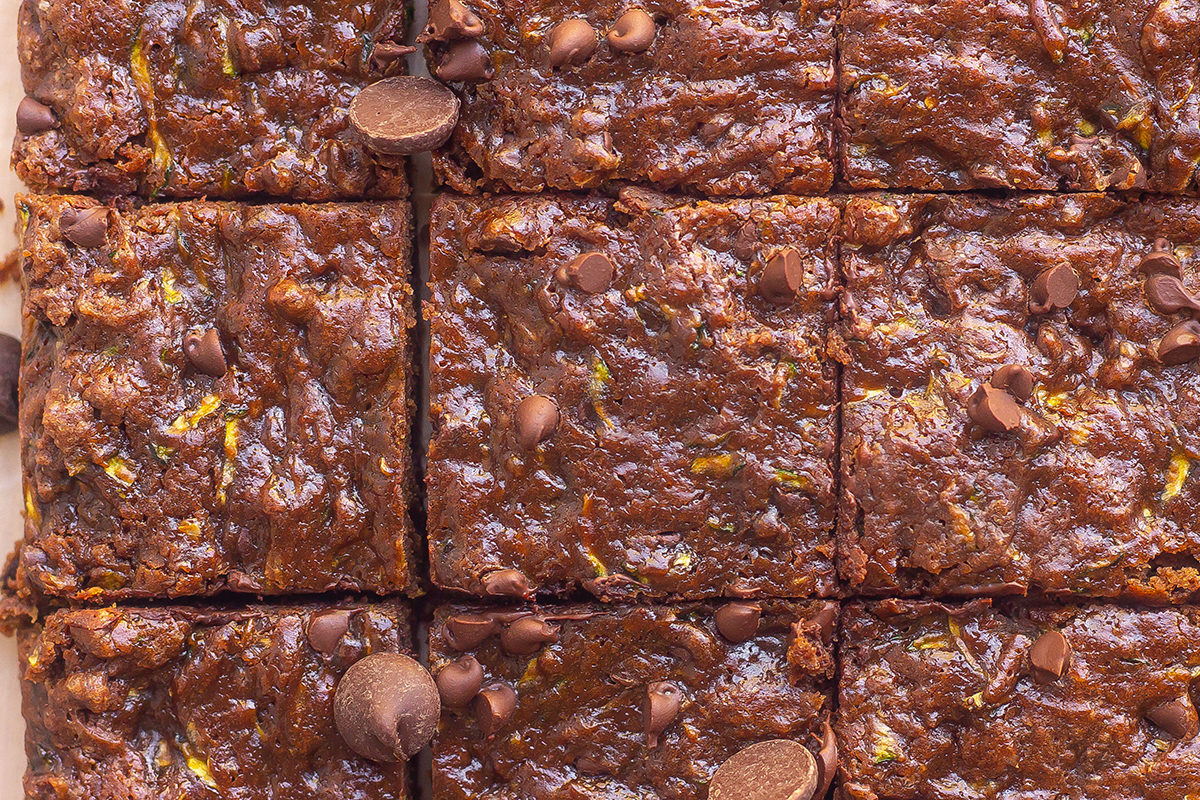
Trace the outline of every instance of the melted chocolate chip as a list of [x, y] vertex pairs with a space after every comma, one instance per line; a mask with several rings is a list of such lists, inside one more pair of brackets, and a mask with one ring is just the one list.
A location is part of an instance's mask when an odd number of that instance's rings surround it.
[[653, 43], [658, 30], [653, 17], [642, 8], [631, 8], [623, 13], [606, 35], [607, 40], [612, 48], [621, 52], [636, 53], [646, 51]]
[[493, 72], [490, 55], [479, 42], [472, 40], [456, 41], [448, 47], [435, 68], [435, 73], [442, 81], [467, 83], [491, 79]]
[[551, 399], [541, 395], [531, 395], [520, 402], [513, 415], [514, 433], [518, 443], [523, 449], [531, 449], [552, 436], [559, 420], [559, 412], [557, 406]]
[[779, 305], [791, 304], [796, 298], [802, 285], [804, 270], [799, 253], [794, 248], [784, 248], [769, 259], [759, 278], [759, 293], [769, 302]]
[[494, 596], [511, 596], [524, 597], [531, 594], [530, 584], [524, 574], [514, 569], [501, 569], [489, 573], [484, 579], [484, 590], [486, 594]]
[[1156, 311], [1162, 314], [1171, 314], [1184, 310], [1195, 312], [1200, 311], [1200, 302], [1188, 292], [1180, 279], [1171, 275], [1161, 274], [1150, 274], [1145, 280], [1144, 289], [1147, 304]]
[[558, 280], [590, 294], [596, 294], [606, 291], [611, 285], [615, 271], [614, 267], [610, 259], [602, 253], [593, 252], [580, 255], [559, 269], [556, 273]]
[[1174, 255], [1170, 242], [1160, 237], [1155, 243], [1151, 252], [1143, 256], [1139, 265], [1139, 271], [1146, 274], [1162, 274], [1171, 275], [1177, 278], [1182, 278], [1182, 266], [1179, 260]]
[[311, 646], [314, 650], [326, 654], [333, 654], [337, 649], [343, 636], [348, 632], [353, 614], [349, 609], [331, 609], [313, 614], [309, 620], [306, 633]]
[[717, 629], [722, 636], [731, 642], [740, 643], [747, 641], [753, 637], [758, 629], [762, 610], [762, 606], [756, 603], [737, 601], [726, 604], [715, 612], [714, 619]]
[[463, 708], [470, 704], [482, 687], [483, 671], [478, 661], [470, 655], [465, 655], [443, 667], [436, 676], [436, 683], [443, 706], [453, 708]]
[[1179, 739], [1189, 739], [1197, 734], [1197, 712], [1189, 696], [1185, 694], [1170, 701], [1160, 704], [1147, 713], [1147, 719], [1174, 738]]
[[480, 37], [484, 32], [484, 26], [479, 17], [470, 10], [459, 0], [434, 0], [429, 6], [427, 27], [418, 41], [448, 41], [455, 39]]
[[577, 66], [586, 62], [595, 51], [598, 45], [596, 32], [587, 21], [581, 18], [572, 18], [563, 21], [556, 25], [548, 37], [549, 55], [550, 62], [553, 67]]
[[812, 800], [819, 784], [817, 763], [810, 751], [802, 744], [788, 740], [770, 740], [752, 745], [738, 752], [724, 762], [713, 775], [709, 785], [708, 800]]
[[193, 332], [188, 334], [183, 341], [183, 350], [188, 359], [199, 372], [215, 377], [220, 377], [226, 374], [228, 370], [227, 362], [218, 333], [215, 329], [210, 329], [201, 334]]
[[414, 755], [432, 739], [440, 714], [440, 701], [436, 685], [427, 671], [416, 661], [404, 655], [391, 653], [375, 653], [362, 658], [349, 668], [338, 683], [334, 700], [335, 723], [340, 734], [350, 748], [363, 757], [377, 762], [398, 762]]
[[839, 761], [837, 742], [832, 726], [826, 720], [823, 724], [823, 732], [820, 749], [818, 755], [818, 762], [820, 778], [819, 787], [813, 796], [818, 799], [826, 796], [836, 774]]
[[1007, 364], [998, 368], [989, 379], [989, 384], [994, 388], [1007, 390], [1016, 399], [1022, 402], [1028, 401], [1033, 394], [1034, 380], [1032, 373], [1024, 365], [1012, 364]]
[[1048, 684], [1060, 678], [1068, 667], [1071, 655], [1071, 648], [1065, 637], [1059, 631], [1047, 631], [1038, 638], [1030, 648], [1029, 655], [1033, 677], [1039, 684]]
[[7, 434], [17, 429], [19, 417], [18, 392], [21, 357], [21, 342], [8, 334], [0, 334], [0, 434]]
[[106, 242], [108, 229], [108, 210], [103, 207], [95, 206], [79, 210], [71, 209], [65, 210], [60, 219], [60, 230], [67, 239], [78, 246], [91, 248], [103, 246]]
[[415, 47], [404, 45], [390, 41], [384, 41], [375, 45], [371, 54], [371, 64], [374, 69], [385, 74], [398, 65], [404, 57], [416, 51]]
[[647, 694], [643, 704], [643, 723], [648, 747], [653, 748], [657, 746], [659, 737], [677, 716], [682, 702], [682, 691], [672, 682], [656, 682], [647, 686]]
[[531, 655], [541, 649], [542, 645], [559, 641], [558, 626], [551, 624], [541, 617], [532, 615], [518, 618], [501, 632], [501, 645], [508, 652], [515, 655]]
[[1005, 433], [1013, 431], [1019, 426], [1021, 419], [1021, 410], [1014, 398], [1008, 391], [995, 388], [989, 385], [983, 385], [978, 388], [968, 401], [967, 412], [970, 419], [975, 423], [991, 433]]
[[1043, 271], [1036, 278], [1030, 291], [1030, 312], [1040, 314], [1069, 307], [1078, 294], [1080, 284], [1079, 277], [1073, 268], [1066, 264], [1060, 264]]
[[1175, 326], [1160, 340], [1157, 351], [1159, 360], [1166, 366], [1175, 366], [1190, 362], [1200, 357], [1200, 324], [1190, 319]]
[[498, 731], [512, 716], [516, 708], [517, 696], [512, 688], [502, 682], [494, 682], [481, 689], [474, 699], [473, 706], [481, 733], [488, 739], [492, 738]]
[[447, 645], [453, 649], [461, 652], [473, 649], [477, 647], [496, 631], [497, 621], [489, 615], [464, 614], [453, 616], [447, 619], [443, 627], [444, 637]]
[[430, 78], [411, 76], [398, 76], [378, 81], [362, 90], [350, 104], [349, 113], [351, 123], [369, 147], [379, 153], [391, 155], [411, 155], [440, 147], [449, 137], [458, 119], [459, 100], [450, 89]]
[[19, 102], [16, 113], [16, 123], [18, 131], [24, 135], [33, 135], [53, 128], [57, 122], [53, 110], [49, 107], [30, 97], [25, 97]]

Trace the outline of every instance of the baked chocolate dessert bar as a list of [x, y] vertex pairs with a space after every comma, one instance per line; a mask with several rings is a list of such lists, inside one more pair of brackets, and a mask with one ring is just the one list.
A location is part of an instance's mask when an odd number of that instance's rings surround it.
[[1200, 310], [1200, 200], [1160, 198], [1126, 202], [1111, 195], [1030, 195], [1006, 200], [971, 196], [885, 196], [852, 198], [845, 203], [841, 260], [845, 289], [842, 329], [849, 358], [843, 374], [841, 571], [856, 593], [896, 595], [967, 595], [1019, 593], [1032, 589], [1057, 595], [1116, 596], [1155, 602], [1187, 600], [1200, 589], [1200, 487], [1194, 467], [1200, 455], [1200, 324], [1193, 318]]
[[442, 699], [442, 719], [433, 746], [433, 797], [437, 800], [465, 800], [483, 797], [585, 797], [597, 800], [651, 797], [703, 800], [715, 770], [736, 753], [762, 741], [790, 740], [810, 749], [823, 790], [802, 796], [823, 798], [837, 767], [837, 749], [829, 722], [834, 663], [832, 645], [838, 607], [835, 602], [739, 601], [723, 605], [637, 606], [575, 605], [540, 609], [457, 606], [439, 608], [430, 629], [430, 662]]
[[26, 520], [21, 572], [36, 592], [80, 602], [204, 595], [227, 590], [273, 594], [330, 590], [415, 591], [410, 438], [412, 362], [408, 330], [415, 324], [410, 283], [410, 218], [407, 204], [250, 205], [197, 202], [149, 206], [122, 213], [73, 196], [20, 196], [26, 322], [21, 414]]
[[236, 798], [254, 796], [284, 800], [325, 797], [359, 800], [402, 800], [410, 795], [407, 765], [372, 761], [357, 755], [340, 737], [334, 714], [335, 691], [347, 670], [370, 653], [411, 653], [409, 613], [395, 602], [364, 604], [341, 602], [328, 605], [255, 607], [233, 610], [160, 607], [145, 609], [122, 607], [54, 612], [41, 626], [22, 629], [19, 640], [28, 768], [24, 781], [27, 798]]
[[350, 131], [346, 107], [363, 86], [403, 68], [405, 26], [410, 10], [407, 0], [365, 0], [351, 4], [335, 0], [268, 0], [166, 5], [145, 0], [23, 0], [17, 37], [27, 99], [21, 104], [12, 164], [21, 178], [35, 190], [167, 198], [267, 196], [319, 200], [404, 196], [408, 191], [404, 159], [375, 155]]
[[434, 204], [431, 239], [431, 404], [433, 429], [427, 477], [432, 578], [439, 586], [486, 594], [567, 593], [580, 584], [602, 598], [666, 595], [685, 597], [755, 594], [800, 597], [832, 592], [835, 503], [833, 484], [837, 393], [835, 362], [827, 355], [836, 282], [833, 246], [839, 208], [829, 200], [782, 197], [724, 202], [691, 202], [627, 188], [618, 199], [544, 195], [478, 199], [442, 196]]
[[451, 141], [434, 162], [440, 178], [462, 192], [480, 187], [529, 192], [591, 188], [614, 180], [711, 195], [818, 194], [833, 184], [833, 134], [836, 91], [835, 46], [836, 0], [746, 0], [719, 10], [699, 0], [630, 4], [623, 1], [530, 3], [522, 0], [431, 0], [430, 23], [424, 35], [431, 72], [458, 88], [462, 103], [461, 119]]
[[1096, 799], [1184, 800], [1194, 797], [1200, 781], [1196, 702], [1200, 669], [1200, 611], [1191, 606], [1172, 610], [1132, 609], [1105, 605], [990, 608], [985, 600], [959, 605], [890, 600], [872, 604], [852, 604], [844, 611], [839, 656], [841, 671], [836, 731], [841, 752], [841, 800], [938, 800], [968, 797], [984, 800], [1065, 797]]
[[852, 187], [911, 187], [933, 190], [1003, 187], [1030, 190], [1151, 189], [1167, 193], [1195, 192], [1200, 158], [1200, 105], [1195, 90], [1200, 32], [1192, 5], [1154, 0], [1074, 0], [1068, 3], [1037, 0], [980, 3], [969, 0], [845, 0], [840, 18], [841, 160], [844, 178]]

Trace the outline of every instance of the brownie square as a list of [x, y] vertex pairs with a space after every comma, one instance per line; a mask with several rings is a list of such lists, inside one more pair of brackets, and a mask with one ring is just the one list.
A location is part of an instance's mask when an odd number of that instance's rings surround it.
[[[394, 602], [367, 604], [340, 602], [329, 605], [278, 606], [232, 609], [169, 607], [146, 609], [120, 607], [56, 612], [41, 625], [22, 630], [19, 643], [28, 768], [23, 784], [29, 798], [237, 798], [251, 796], [289, 800], [336, 797], [354, 800], [402, 800], [410, 795], [406, 763], [372, 763], [354, 753], [341, 739], [334, 724], [333, 701], [337, 682], [351, 665], [370, 653], [412, 653], [409, 612]], [[307, 634], [320, 625], [320, 636]]]
[[403, 59], [385, 58], [403, 38], [411, 9], [407, 0], [368, 0], [351, 4], [332, 0], [228, 0], [196, 4], [166, 4], [145, 0], [27, 0], [21, 5], [18, 38], [26, 102], [13, 152], [14, 169], [34, 190], [167, 198], [269, 196], [314, 200], [406, 196], [408, 189], [404, 158], [376, 156], [359, 141], [348, 123], [348, 104], [366, 84], [403, 68]]
[[[1177, 365], [1164, 362], [1164, 340], [1197, 329], [1186, 307], [1168, 314], [1147, 273], [1169, 266], [1178, 276], [1155, 273], [1188, 297], [1200, 286], [1200, 202], [1184, 198], [1126, 201], [1110, 195], [1078, 194], [1001, 199], [972, 196], [886, 196], [853, 198], [845, 204], [841, 261], [846, 293], [842, 328], [850, 361], [844, 369], [840, 569], [855, 593], [896, 595], [976, 595], [1040, 591], [1056, 595], [1117, 596], [1152, 602], [1184, 601], [1200, 590], [1200, 485], [1191, 466], [1200, 455], [1200, 377], [1194, 357]], [[993, 389], [1007, 364], [1030, 378], [1026, 391]], [[1008, 431], [985, 419], [982, 398], [1013, 415]], [[1069, 290], [1049, 301], [1044, 290], [1052, 272]], [[1161, 237], [1165, 250], [1147, 260]]]
[[761, 741], [784, 739], [804, 744], [816, 758], [826, 788], [833, 776], [836, 753], [829, 724], [834, 663], [832, 645], [838, 605], [830, 601], [763, 601], [749, 617], [721, 620], [723, 607], [697, 603], [674, 606], [567, 605], [541, 609], [456, 606], [439, 607], [430, 629], [430, 664], [443, 695], [442, 718], [433, 745], [433, 797], [437, 800], [461, 800], [484, 797], [584, 797], [603, 800], [649, 797], [702, 800], [714, 771], [738, 751]]
[[75, 601], [207, 595], [228, 589], [261, 595], [332, 590], [415, 591], [410, 430], [412, 415], [410, 329], [415, 323], [410, 283], [410, 216], [407, 204], [255, 205], [197, 202], [148, 206], [123, 213], [74, 196], [18, 197], [23, 222], [21, 259], [26, 290], [21, 419], [26, 515], [21, 572], [34, 591]]
[[841, 753], [841, 800], [944, 800], [967, 797], [983, 800], [1027, 800], [1066, 797], [1094, 800], [1187, 800], [1200, 784], [1200, 753], [1195, 736], [1200, 656], [1200, 612], [1194, 606], [1168, 610], [1131, 609], [1108, 605], [989, 608], [986, 600], [959, 605], [889, 600], [874, 604], [851, 604], [844, 610], [839, 654], [840, 678], [836, 731]]
[[1154, 0], [1076, 0], [1052, 3], [1045, 0], [979, 3], [968, 0], [846, 0], [841, 16], [840, 67], [842, 136], [839, 147], [844, 179], [853, 187], [910, 187], [933, 190], [1003, 187], [1030, 190], [1152, 189], [1167, 193], [1194, 192], [1200, 156], [1200, 107], [1194, 94], [1200, 39], [1193, 8]]
[[[836, 0], [747, 1], [723, 6], [718, 13], [701, 0], [655, 0], [634, 7], [622, 1], [533, 3], [516, 0], [432, 0], [428, 55], [431, 71], [456, 86], [462, 101], [461, 117], [450, 144], [434, 159], [439, 177], [461, 192], [481, 187], [532, 193], [547, 189], [578, 190], [620, 180], [708, 195], [820, 194], [833, 182], [833, 133], [836, 92], [835, 49]], [[633, 8], [645, 21], [645, 39], [618, 24]], [[468, 24], [439, 25], [436, 20], [469, 13]], [[575, 44], [584, 48], [590, 40], [594, 50], [561, 62]]]
[[[836, 363], [827, 355], [836, 278], [832, 243], [840, 212], [830, 200], [783, 197], [723, 202], [690, 202], [627, 188], [619, 199], [541, 195], [481, 199], [441, 196], [433, 207], [431, 240], [431, 409], [433, 425], [427, 479], [432, 577], [439, 586], [486, 594], [568, 593], [580, 584], [602, 598], [667, 595], [694, 598], [725, 593], [801, 597], [834, 590]], [[787, 297], [766, 298], [791, 286]]]

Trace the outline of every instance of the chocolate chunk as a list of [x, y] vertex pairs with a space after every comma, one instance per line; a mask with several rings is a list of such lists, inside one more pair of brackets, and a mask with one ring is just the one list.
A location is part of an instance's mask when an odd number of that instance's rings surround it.
[[1036, 278], [1030, 291], [1030, 311], [1035, 314], [1041, 314], [1069, 307], [1077, 296], [1080, 284], [1079, 277], [1073, 268], [1066, 264], [1060, 264], [1043, 271]]
[[682, 703], [682, 693], [678, 686], [670, 682], [656, 682], [647, 686], [647, 694], [643, 704], [643, 722], [648, 747], [653, 748], [657, 746], [659, 737], [677, 716]]
[[553, 434], [559, 420], [558, 406], [550, 398], [535, 394], [524, 399], [518, 406], [513, 415], [514, 433], [518, 443], [523, 449], [531, 449], [547, 439]]
[[230, 50], [235, 64], [241, 71], [253, 73], [277, 69], [287, 65], [287, 55], [281, 32], [276, 25], [268, 21], [262, 21], [254, 25], [236, 28], [230, 38]]
[[394, 67], [406, 56], [416, 51], [415, 47], [400, 44], [390, 41], [384, 41], [375, 45], [371, 54], [371, 63], [373, 68], [381, 72], [386, 73]]
[[1194, 312], [1200, 311], [1200, 302], [1188, 292], [1180, 279], [1174, 276], [1160, 273], [1148, 275], [1143, 286], [1147, 304], [1156, 311], [1163, 314], [1172, 314], [1182, 310]]
[[1185, 694], [1170, 701], [1160, 704], [1147, 713], [1147, 719], [1171, 736], [1178, 739], [1190, 739], [1196, 735], [1198, 726], [1196, 710], [1189, 695]]
[[714, 618], [717, 629], [722, 636], [731, 642], [740, 643], [747, 641], [754, 636], [758, 628], [762, 610], [761, 604], [737, 601], [726, 604], [715, 612]]
[[214, 377], [220, 377], [226, 374], [228, 370], [227, 362], [218, 333], [215, 329], [210, 329], [201, 334], [193, 332], [184, 337], [183, 347], [185, 354], [194, 367], [201, 372]]
[[1061, 677], [1069, 665], [1071, 654], [1071, 648], [1065, 637], [1059, 631], [1047, 631], [1036, 640], [1028, 651], [1034, 679], [1038, 684], [1048, 684]]
[[623, 13], [612, 28], [607, 32], [606, 37], [611, 47], [621, 52], [634, 53], [646, 51], [652, 44], [658, 30], [653, 18], [642, 8], [631, 8]]
[[479, 615], [468, 614], [449, 617], [444, 624], [443, 630], [446, 643], [453, 649], [461, 652], [474, 649], [494, 633], [497, 627], [496, 619], [488, 615]]
[[587, 21], [581, 18], [572, 18], [563, 21], [556, 25], [549, 35], [548, 42], [550, 63], [553, 67], [576, 66], [583, 64], [591, 57], [598, 45], [596, 32]]
[[434, 0], [429, 5], [428, 23], [422, 35], [418, 38], [418, 42], [437, 41], [448, 41], [455, 39], [480, 37], [484, 32], [484, 26], [479, 17], [470, 10], [459, 0]]
[[532, 615], [518, 618], [501, 632], [501, 645], [508, 652], [515, 655], [533, 655], [545, 644], [559, 641], [558, 626], [551, 624], [541, 617]]
[[16, 123], [18, 131], [25, 135], [31, 135], [39, 133], [54, 127], [56, 123], [56, 116], [51, 108], [30, 97], [24, 97], [18, 105], [16, 113]]
[[1190, 362], [1200, 356], [1200, 324], [1190, 319], [1176, 325], [1160, 340], [1157, 351], [1159, 360], [1166, 366], [1175, 366]]
[[451, 44], [439, 60], [435, 70], [437, 77], [446, 82], [473, 82], [490, 79], [493, 73], [490, 56], [479, 42], [472, 40], [464, 40]]
[[19, 417], [18, 392], [21, 357], [21, 344], [19, 340], [6, 334], [0, 334], [0, 434], [7, 434], [17, 429]]
[[309, 621], [306, 632], [310, 644], [314, 650], [326, 654], [332, 654], [336, 651], [341, 640], [349, 629], [353, 612], [345, 609], [331, 609], [313, 614]]
[[69, 209], [62, 214], [59, 222], [62, 233], [68, 240], [80, 247], [101, 247], [106, 243], [108, 228], [108, 211], [105, 207], [95, 206], [81, 210]]
[[1012, 364], [1007, 364], [998, 368], [990, 378], [989, 384], [996, 389], [1005, 389], [1016, 399], [1022, 402], [1028, 401], [1033, 394], [1034, 379], [1032, 374], [1024, 365]]
[[823, 732], [818, 757], [818, 763], [820, 778], [819, 787], [812, 797], [821, 798], [826, 796], [836, 774], [839, 761], [837, 742], [832, 726], [826, 720], [823, 724]]
[[530, 586], [525, 575], [516, 569], [501, 569], [489, 573], [484, 579], [484, 590], [486, 594], [494, 596], [515, 596], [524, 597], [531, 594]]
[[580, 255], [559, 269], [556, 273], [558, 280], [590, 294], [605, 292], [611, 285], [615, 270], [611, 261], [605, 254], [592, 252]]
[[437, 674], [436, 683], [442, 703], [445, 707], [462, 708], [470, 704], [481, 689], [483, 678], [483, 671], [481, 665], [473, 656], [465, 655], [455, 661], [445, 665]]
[[803, 265], [799, 254], [794, 248], [785, 248], [770, 258], [759, 277], [759, 292], [769, 302], [780, 305], [791, 304], [796, 298], [803, 281]]
[[1155, 274], [1163, 274], [1170, 275], [1182, 279], [1182, 266], [1179, 260], [1175, 257], [1170, 242], [1160, 237], [1155, 243], [1151, 252], [1143, 256], [1139, 265], [1139, 271], [1148, 275]]
[[512, 688], [501, 682], [494, 682], [481, 689], [475, 697], [473, 705], [480, 731], [488, 739], [492, 738], [498, 731], [512, 716], [516, 708], [517, 696]]
[[1016, 429], [1021, 422], [1021, 410], [1014, 398], [1007, 390], [997, 389], [989, 385], [983, 385], [978, 388], [968, 401], [967, 412], [970, 419], [988, 431], [994, 433], [1006, 433]]
[[816, 761], [810, 751], [802, 744], [788, 740], [770, 740], [749, 746], [730, 757], [714, 773], [709, 784], [708, 800], [811, 800], [815, 795], [819, 781]]
[[440, 714], [440, 701], [437, 688], [429, 672], [411, 657], [393, 653], [375, 653], [362, 658], [349, 668], [338, 683], [334, 700], [334, 716], [338, 731], [349, 747], [365, 758], [380, 762], [397, 762], [414, 755], [432, 739]]
[[440, 147], [449, 137], [458, 119], [459, 100], [450, 89], [430, 78], [411, 76], [397, 76], [379, 81], [363, 89], [351, 102], [349, 111], [350, 121], [369, 147], [379, 153], [391, 155], [410, 155]]

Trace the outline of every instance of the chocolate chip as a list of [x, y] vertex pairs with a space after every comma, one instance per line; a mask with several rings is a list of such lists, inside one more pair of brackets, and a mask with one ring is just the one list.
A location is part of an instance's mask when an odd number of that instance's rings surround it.
[[21, 342], [8, 334], [0, 334], [0, 434], [7, 434], [17, 429], [19, 417], [18, 393], [21, 358]]
[[484, 579], [484, 590], [486, 594], [494, 596], [517, 596], [524, 597], [531, 594], [530, 586], [524, 574], [514, 569], [501, 569], [489, 573]]
[[587, 21], [581, 18], [571, 18], [563, 21], [556, 25], [549, 35], [548, 40], [550, 62], [553, 67], [578, 66], [587, 61], [598, 47], [598, 41], [595, 31]]
[[1069, 307], [1077, 296], [1080, 284], [1079, 277], [1073, 268], [1066, 264], [1060, 264], [1043, 271], [1036, 278], [1030, 291], [1030, 309], [1033, 314], [1040, 314]]
[[1059, 631], [1047, 631], [1036, 640], [1029, 650], [1029, 656], [1035, 681], [1040, 684], [1048, 684], [1061, 677], [1068, 667], [1072, 650], [1066, 638]]
[[312, 290], [299, 284], [294, 278], [285, 277], [270, 288], [267, 295], [267, 302], [271, 309], [285, 319], [296, 324], [303, 324], [309, 320], [315, 312], [315, 298]]
[[607, 41], [615, 49], [622, 52], [633, 53], [643, 52], [651, 47], [656, 35], [657, 29], [654, 19], [642, 8], [631, 8], [623, 13], [612, 28], [606, 34]]
[[436, 685], [426, 669], [410, 657], [392, 653], [375, 653], [362, 658], [349, 668], [338, 683], [334, 700], [335, 723], [340, 734], [350, 748], [363, 757], [377, 762], [396, 762], [412, 756], [432, 740], [440, 714], [440, 700]]
[[488, 615], [465, 614], [453, 616], [447, 619], [443, 627], [444, 637], [449, 647], [460, 652], [471, 650], [477, 647], [496, 631], [497, 625], [495, 619]]
[[994, 433], [1007, 433], [1017, 428], [1021, 420], [1021, 410], [1014, 398], [1008, 391], [995, 388], [989, 385], [983, 385], [978, 388], [968, 401], [967, 412], [970, 419], [988, 431]]
[[817, 798], [822, 798], [826, 796], [835, 776], [839, 761], [838, 749], [835, 734], [829, 721], [824, 721], [823, 726], [823, 733], [818, 758], [820, 781], [818, 789], [813, 796]]
[[531, 449], [552, 436], [559, 420], [559, 411], [554, 401], [544, 396], [535, 394], [525, 398], [517, 407], [513, 415], [514, 434], [519, 445], [525, 449]]
[[1148, 305], [1156, 311], [1163, 314], [1172, 314], [1182, 310], [1200, 311], [1200, 302], [1189, 293], [1179, 278], [1171, 275], [1158, 273], [1149, 275], [1146, 279], [1144, 285], [1144, 292]]
[[337, 649], [343, 636], [348, 632], [353, 612], [346, 609], [332, 609], [313, 614], [310, 618], [307, 628], [307, 637], [313, 649], [324, 654], [333, 654]]
[[714, 618], [717, 629], [724, 638], [735, 643], [741, 643], [749, 640], [754, 636], [758, 629], [762, 608], [760, 604], [741, 601], [737, 601], [726, 604], [715, 612]]
[[470, 704], [481, 688], [483, 679], [483, 670], [478, 661], [470, 655], [465, 655], [443, 667], [436, 676], [436, 683], [443, 705], [452, 708], [463, 708]]
[[501, 632], [501, 645], [508, 652], [515, 655], [531, 655], [541, 649], [542, 645], [558, 641], [558, 627], [548, 622], [544, 618], [532, 615], [517, 619]]
[[1200, 324], [1190, 319], [1176, 325], [1160, 340], [1157, 351], [1160, 362], [1167, 366], [1177, 366], [1194, 360], [1200, 356]]
[[19, 102], [16, 113], [16, 123], [18, 131], [25, 135], [32, 135], [53, 128], [56, 123], [56, 116], [51, 108], [30, 97], [25, 97]]
[[1139, 265], [1139, 271], [1146, 274], [1162, 274], [1171, 275], [1177, 278], [1182, 278], [1182, 266], [1180, 262], [1174, 255], [1170, 242], [1163, 238], [1158, 238], [1155, 243], [1151, 252], [1143, 256]]
[[103, 207], [95, 206], [80, 210], [66, 209], [60, 218], [60, 230], [67, 239], [78, 246], [91, 248], [103, 246], [106, 241], [108, 229], [108, 210]]
[[779, 305], [791, 304], [795, 299], [803, 282], [803, 265], [799, 254], [794, 248], [784, 248], [769, 259], [759, 278], [759, 292], [769, 302]]
[[517, 699], [515, 691], [503, 682], [494, 682], [481, 689], [474, 699], [473, 705], [479, 728], [485, 738], [491, 739], [512, 716], [515, 710]]
[[989, 384], [996, 389], [1005, 389], [1016, 399], [1022, 402], [1028, 401], [1033, 394], [1034, 378], [1029, 369], [1020, 364], [1007, 364], [998, 368], [990, 378]]
[[611, 285], [615, 270], [611, 260], [602, 253], [593, 252], [580, 255], [559, 269], [556, 273], [558, 280], [590, 294], [596, 294], [606, 291]]
[[275, 24], [268, 21], [262, 21], [256, 24], [244, 27], [239, 26], [234, 30], [230, 39], [230, 50], [235, 64], [241, 71], [253, 73], [276, 69], [287, 65], [287, 56], [281, 32]]
[[659, 737], [677, 716], [682, 703], [682, 693], [678, 686], [670, 682], [656, 682], [647, 686], [647, 694], [643, 704], [643, 722], [648, 747], [653, 748], [657, 746]]
[[449, 82], [473, 82], [490, 79], [493, 73], [490, 57], [482, 45], [475, 40], [464, 40], [451, 44], [439, 60], [434, 72], [441, 80]]
[[370, 148], [382, 154], [397, 155], [410, 155], [440, 147], [449, 137], [458, 119], [459, 100], [450, 89], [430, 78], [411, 76], [397, 76], [379, 81], [363, 89], [350, 104], [350, 121]]
[[789, 740], [770, 740], [749, 746], [730, 757], [717, 769], [709, 783], [708, 800], [812, 800], [818, 785], [818, 770], [815, 758], [803, 744]]
[[215, 377], [220, 377], [226, 374], [228, 370], [227, 362], [218, 333], [215, 329], [210, 329], [201, 334], [193, 332], [186, 335], [183, 341], [183, 348], [186, 356], [196, 369], [205, 374]]
[[484, 26], [479, 17], [470, 10], [459, 0], [435, 0], [429, 5], [428, 23], [424, 32], [418, 41], [446, 41], [463, 38], [475, 38], [484, 34]]
[[1185, 694], [1170, 701], [1160, 704], [1147, 713], [1147, 719], [1171, 736], [1178, 739], [1191, 738], [1197, 734], [1197, 712], [1189, 696]]
[[377, 71], [385, 73], [396, 65], [406, 56], [416, 51], [415, 47], [404, 45], [390, 41], [384, 41], [375, 45], [371, 54], [371, 64]]

